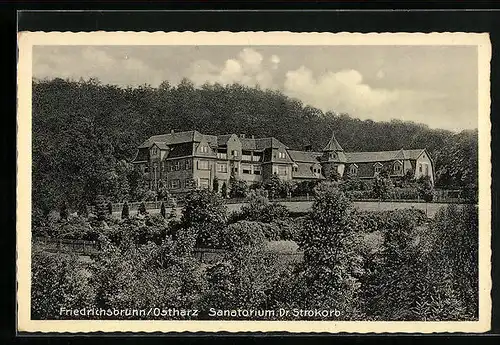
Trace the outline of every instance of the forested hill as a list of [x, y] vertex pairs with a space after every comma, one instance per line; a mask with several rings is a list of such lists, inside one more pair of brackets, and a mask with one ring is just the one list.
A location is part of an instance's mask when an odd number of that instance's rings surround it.
[[401, 121], [377, 122], [352, 118], [345, 114], [326, 113], [290, 98], [277, 91], [264, 90], [236, 85], [227, 86], [211, 85], [196, 88], [186, 79], [176, 86], [172, 86], [165, 82], [157, 88], [148, 87], [126, 88], [101, 84], [95, 80], [77, 82], [55, 79], [48, 81], [33, 81], [33, 146], [34, 194], [56, 200], [69, 193], [84, 193], [89, 195], [108, 183], [105, 179], [115, 176], [120, 166], [133, 157], [137, 145], [152, 135], [166, 133], [173, 129], [178, 131], [195, 129], [207, 134], [243, 133], [260, 137], [274, 136], [293, 149], [303, 149], [306, 144], [319, 151], [326, 143], [334, 129], [338, 140], [346, 151], [364, 151], [427, 148], [435, 161], [439, 184], [446, 186], [476, 183], [477, 155], [477, 131], [466, 131], [459, 133], [431, 129], [424, 125]]

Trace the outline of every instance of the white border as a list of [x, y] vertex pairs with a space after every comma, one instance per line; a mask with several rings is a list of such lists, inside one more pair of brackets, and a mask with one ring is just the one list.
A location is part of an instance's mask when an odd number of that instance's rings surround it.
[[[488, 34], [458, 33], [372, 33], [368, 34], [350, 33], [337, 33], [243, 32], [236, 33], [226, 32], [154, 32], [94, 32], [90, 33], [52, 32], [23, 32], [18, 35], [19, 54], [18, 67], [17, 200], [17, 276], [18, 330], [29, 332], [90, 332], [94, 331], [155, 332], [194, 332], [198, 331], [211, 332], [221, 331], [234, 332], [335, 332], [378, 333], [483, 332], [490, 329], [491, 317], [491, 247], [491, 205], [490, 96], [490, 68], [491, 46]], [[99, 321], [77, 320], [36, 321], [30, 319], [31, 243], [31, 147], [32, 49], [34, 45], [227, 45], [295, 45], [299, 46], [340, 45], [464, 45], [478, 46], [478, 78], [479, 182], [479, 249], [479, 291], [479, 322], [425, 322], [325, 321]]]

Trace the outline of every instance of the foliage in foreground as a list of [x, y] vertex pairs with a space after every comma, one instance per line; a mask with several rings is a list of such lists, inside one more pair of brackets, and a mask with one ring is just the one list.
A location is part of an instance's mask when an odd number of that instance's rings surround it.
[[[182, 221], [167, 220], [161, 216], [141, 215], [122, 220], [95, 221], [71, 217], [48, 225], [48, 233], [77, 235], [79, 229], [86, 235], [89, 228], [101, 241], [103, 247], [90, 266], [73, 257], [33, 250], [32, 313], [34, 318], [59, 318], [59, 306], [74, 307], [89, 306], [117, 308], [145, 308], [150, 306], [206, 309], [210, 307], [231, 308], [335, 308], [341, 312], [340, 320], [468, 320], [477, 318], [478, 284], [477, 260], [478, 250], [477, 208], [473, 206], [449, 206], [442, 209], [431, 222], [418, 210], [402, 210], [379, 212], [356, 212], [350, 201], [335, 183], [325, 183], [316, 189], [317, 198], [310, 214], [299, 221], [286, 217], [279, 219], [261, 219], [261, 214], [272, 214], [279, 218], [284, 214], [260, 212], [274, 204], [255, 193], [238, 219], [227, 221], [223, 204], [217, 195], [204, 191], [197, 191], [185, 206]], [[267, 251], [266, 242], [277, 239], [294, 239], [305, 255], [301, 263], [282, 261], [278, 254]], [[211, 263], [202, 263], [193, 256], [194, 248], [202, 244], [225, 250], [224, 254]]]

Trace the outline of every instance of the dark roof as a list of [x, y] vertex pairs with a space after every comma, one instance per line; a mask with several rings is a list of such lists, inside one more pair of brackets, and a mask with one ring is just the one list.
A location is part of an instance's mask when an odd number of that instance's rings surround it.
[[193, 153], [193, 146], [192, 142], [186, 142], [188, 143], [184, 143], [173, 145], [172, 145], [168, 155], [167, 158], [174, 158], [178, 157], [191, 156]]
[[135, 157], [133, 160], [133, 162], [140, 162], [147, 161], [149, 158], [149, 152], [147, 148], [142, 148], [138, 149]]
[[177, 132], [166, 134], [152, 136], [140, 145], [139, 148], [150, 147], [154, 143], [163, 143], [168, 146], [173, 145], [189, 142], [199, 142], [205, 139], [211, 145], [217, 145], [217, 136], [211, 135], [206, 135], [202, 134], [195, 130], [193, 131]]
[[342, 147], [340, 145], [336, 139], [335, 136], [334, 132], [332, 132], [332, 136], [330, 140], [324, 148], [323, 151], [343, 151]]
[[221, 146], [227, 145], [227, 143], [229, 139], [232, 135], [233, 134], [225, 134], [223, 135], [218, 135], [217, 138], [217, 143], [220, 147]]
[[168, 146], [164, 143], [166, 142], [155, 141], [151, 144], [155, 144], [160, 150], [167, 150], [168, 148]]
[[412, 150], [384, 151], [370, 152], [346, 152], [347, 162], [357, 162], [361, 163], [366, 162], [389, 161], [394, 160], [409, 159], [416, 160], [425, 149], [414, 149]]
[[306, 151], [288, 150], [288, 152], [292, 160], [296, 162], [301, 162], [318, 163], [318, 153], [317, 153]]
[[263, 138], [253, 139], [255, 140], [256, 148], [260, 150], [268, 148], [277, 148], [282, 147], [289, 148], [274, 137], [270, 137], [268, 138]]
[[[319, 167], [319, 162], [315, 161], [317, 162], [300, 162], [294, 164], [296, 165], [297, 169], [298, 170], [292, 173], [293, 178], [302, 178], [317, 179], [318, 177], [311, 169], [314, 165], [318, 165]], [[319, 179], [324, 178], [323, 175], [319, 174]]]
[[257, 149], [256, 140], [257, 139], [245, 138], [239, 138], [240, 141], [242, 145], [242, 150], [255, 150]]

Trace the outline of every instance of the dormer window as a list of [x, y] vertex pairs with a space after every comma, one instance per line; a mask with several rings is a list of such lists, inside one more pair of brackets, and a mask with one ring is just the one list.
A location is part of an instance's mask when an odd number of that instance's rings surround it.
[[283, 159], [287, 158], [286, 157], [285, 153], [283, 152], [278, 152], [278, 158]]
[[397, 174], [401, 172], [402, 168], [401, 163], [399, 162], [395, 162], [393, 168], [394, 173]]
[[349, 168], [349, 173], [352, 175], [357, 175], [358, 171], [358, 170], [357, 166], [353, 164], [353, 166], [352, 164]]
[[374, 165], [374, 169], [375, 175], [377, 175], [381, 172], [382, 168], [382, 164], [381, 163], [377, 163]]
[[151, 148], [151, 154], [153, 155], [157, 155], [158, 153], [158, 148], [155, 146]]
[[203, 145], [200, 147], [200, 152], [203, 153], [207, 153], [209, 152], [208, 147], [209, 146]]

